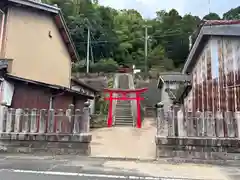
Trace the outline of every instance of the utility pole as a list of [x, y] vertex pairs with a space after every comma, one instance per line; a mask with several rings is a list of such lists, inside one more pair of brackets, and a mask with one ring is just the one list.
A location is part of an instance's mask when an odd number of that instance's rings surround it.
[[148, 70], [148, 28], [149, 27], [145, 26], [145, 74], [147, 78]]
[[91, 44], [90, 48], [91, 46], [91, 60], [94, 65], [94, 59], [92, 46]]
[[89, 49], [90, 45], [90, 29], [88, 26], [88, 31], [87, 44], [87, 57], [86, 61], [87, 59], [86, 64], [86, 68], [87, 66], [86, 72], [89, 73], [89, 57], [90, 51], [89, 53], [90, 47]]

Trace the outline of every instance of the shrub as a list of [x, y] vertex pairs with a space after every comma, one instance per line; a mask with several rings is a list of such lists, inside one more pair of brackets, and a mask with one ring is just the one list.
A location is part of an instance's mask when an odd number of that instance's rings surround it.
[[[112, 59], [103, 59], [94, 64], [90, 64], [89, 71], [89, 72], [94, 73], [102, 72], [107, 73], [116, 72], [118, 70], [119, 66], [116, 61], [115, 61]], [[77, 63], [73, 65], [73, 72], [86, 72], [86, 65], [82, 63]]]

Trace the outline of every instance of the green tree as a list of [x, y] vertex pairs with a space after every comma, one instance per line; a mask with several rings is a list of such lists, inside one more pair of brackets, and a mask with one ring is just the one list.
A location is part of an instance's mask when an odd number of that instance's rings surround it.
[[[112, 71], [122, 64], [131, 65], [135, 64], [139, 68], [144, 68], [145, 64], [144, 55], [144, 50], [145, 26], [148, 26], [148, 33], [149, 37], [148, 44], [148, 62], [149, 68], [163, 67], [166, 70], [170, 70], [182, 67], [189, 53], [189, 36], [198, 29], [198, 26], [201, 20], [198, 16], [192, 16], [190, 13], [182, 16], [174, 9], [167, 11], [161, 10], [156, 13], [156, 18], [152, 19], [144, 19], [139, 12], [133, 9], [125, 10], [127, 9], [118, 10], [108, 7], [101, 6], [97, 0], [41, 0], [45, 3], [52, 4], [50, 5], [57, 4], [59, 8], [61, 8], [70, 32], [72, 38], [82, 61], [83, 62], [77, 62], [74, 66], [74, 70], [79, 71], [85, 71], [86, 59], [87, 36], [88, 28], [90, 29], [90, 52], [95, 62], [91, 61], [91, 70], [94, 71], [108, 69], [105, 71]], [[223, 19], [240, 19], [240, 6], [229, 11], [223, 14]], [[207, 20], [219, 20], [220, 18], [218, 14], [214, 13], [210, 13], [203, 17]], [[192, 40], [196, 39], [195, 35]]]
[[220, 16], [217, 14], [212, 12], [208, 14], [203, 17], [203, 19], [208, 20], [221, 20]]
[[233, 20], [240, 19], [240, 6], [237, 7], [232, 9], [231, 9], [225, 13], [223, 15], [223, 19], [228, 20]]

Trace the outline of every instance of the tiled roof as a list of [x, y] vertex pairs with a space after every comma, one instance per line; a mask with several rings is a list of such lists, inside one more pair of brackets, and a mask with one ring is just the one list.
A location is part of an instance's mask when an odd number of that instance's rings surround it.
[[203, 24], [204, 26], [217, 25], [227, 25], [236, 24], [240, 24], [240, 20], [205, 20]]

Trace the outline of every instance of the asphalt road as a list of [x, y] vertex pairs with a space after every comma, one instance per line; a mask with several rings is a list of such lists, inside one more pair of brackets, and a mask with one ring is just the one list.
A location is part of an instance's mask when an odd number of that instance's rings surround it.
[[149, 177], [140, 173], [136, 172], [130, 172], [119, 169], [108, 169], [103, 167], [103, 163], [107, 160], [99, 159], [94, 159], [82, 157], [63, 157], [29, 156], [24, 155], [20, 156], [0, 156], [0, 179], [9, 180], [14, 180], [12, 179], [21, 180], [78, 180], [97, 180], [128, 179], [161, 179], [157, 177]]
[[[126, 166], [132, 166], [130, 167], [126, 167], [120, 163], [119, 165], [112, 164], [112, 166], [106, 166], [109, 162], [114, 163], [105, 159], [97, 159], [84, 157], [72, 156], [67, 157], [59, 156], [61, 157], [39, 156], [18, 155], [12, 156], [0, 155], [0, 180], [60, 180], [98, 180], [133, 179], [163, 180], [221, 180], [225, 180], [225, 178], [217, 179], [215, 174], [213, 177], [215, 178], [187, 178], [183, 175], [184, 167], [178, 166], [180, 167], [175, 167], [168, 164], [164, 165], [156, 164], [150, 168], [150, 164], [139, 163], [139, 169], [135, 167], [138, 163], [134, 162], [130, 162], [126, 163]], [[240, 167], [216, 167], [219, 171], [215, 172], [225, 172], [231, 179], [226, 180], [240, 180]], [[153, 169], [160, 166], [161, 168], [154, 172], [159, 175], [153, 176], [149, 175], [148, 173], [144, 173], [144, 169]], [[193, 174], [203, 170], [198, 168], [196, 172], [192, 172]], [[183, 171], [178, 170], [181, 167]], [[198, 177], [193, 175], [192, 177]]]
[[[15, 179], [24, 180], [104, 180], [127, 179], [143, 179], [143, 177], [132, 177], [120, 176], [108, 175], [92, 174], [83, 174], [71, 173], [67, 173], [53, 172], [21, 172], [5, 171], [1, 171], [0, 174], [0, 178], [6, 180], [11, 180]], [[149, 178], [149, 177], [145, 179], [160, 179], [158, 178]], [[164, 180], [166, 179], [161, 179]]]

